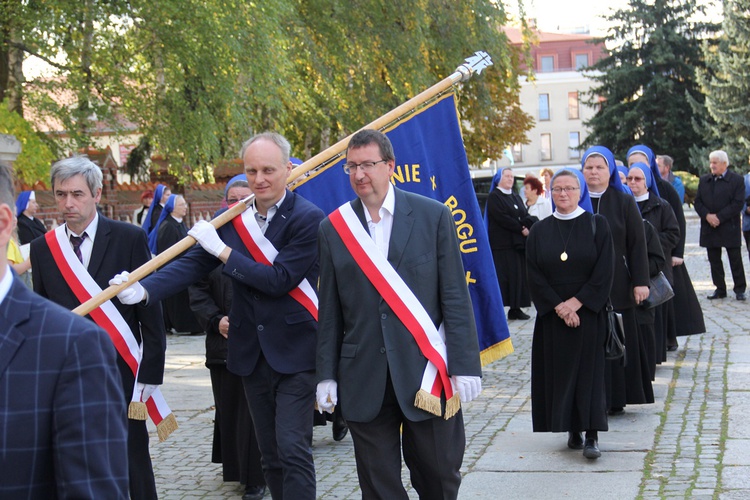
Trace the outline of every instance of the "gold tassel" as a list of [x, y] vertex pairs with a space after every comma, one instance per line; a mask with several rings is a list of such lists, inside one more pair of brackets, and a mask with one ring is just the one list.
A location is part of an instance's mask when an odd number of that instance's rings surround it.
[[135, 401], [131, 401], [128, 408], [128, 417], [129, 419], [145, 421], [148, 417], [147, 407], [145, 403]]
[[168, 436], [178, 428], [178, 425], [173, 413], [171, 413], [161, 421], [157, 426], [157, 432], [160, 442], [162, 442], [166, 440]]
[[514, 350], [511, 339], [509, 338], [482, 351], [481, 350], [480, 357], [481, 365], [485, 366], [492, 362], [505, 357], [514, 352]]
[[456, 391], [451, 398], [446, 402], [446, 409], [444, 419], [447, 420], [454, 416], [457, 413], [461, 406], [460, 396]]
[[433, 395], [422, 389], [421, 389], [416, 393], [414, 405], [418, 408], [438, 416], [442, 415], [440, 398]]

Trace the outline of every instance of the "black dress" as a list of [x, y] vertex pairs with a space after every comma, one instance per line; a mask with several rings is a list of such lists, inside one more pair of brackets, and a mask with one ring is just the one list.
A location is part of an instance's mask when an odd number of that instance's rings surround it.
[[[166, 329], [168, 333], [172, 328], [175, 332], [186, 333], [202, 333], [203, 329], [197, 321], [190, 307], [189, 300], [189, 294], [187, 290], [184, 290], [162, 301], [163, 311]], [[187, 236], [187, 229], [183, 222], [179, 222], [170, 215], [165, 218], [157, 229], [157, 254], [162, 252]]]
[[211, 462], [222, 463], [223, 481], [237, 481], [248, 486], [265, 485], [261, 464], [261, 457], [242, 382], [242, 377], [229, 372], [226, 366], [227, 348], [227, 339], [219, 333], [219, 321], [229, 314], [232, 301], [232, 279], [222, 274], [222, 264], [205, 278], [189, 287], [190, 305], [206, 334], [206, 366], [210, 371], [211, 383], [216, 407]]
[[22, 245], [29, 243], [38, 237], [43, 236], [46, 232], [46, 227], [42, 221], [36, 218], [30, 218], [24, 215], [19, 215], [17, 218], [17, 223], [19, 243]]
[[[572, 220], [560, 220], [551, 216], [534, 225], [527, 240], [527, 269], [532, 298], [537, 311], [533, 336], [531, 386], [533, 431], [538, 432], [558, 432], [591, 430], [604, 431], [608, 430], [604, 374], [605, 370], [604, 348], [606, 325], [606, 313], [604, 309], [612, 285], [614, 261], [611, 235], [606, 219], [586, 212]], [[581, 324], [576, 328], [570, 328], [557, 315], [554, 309], [557, 305], [574, 296], [584, 304], [577, 312]], [[563, 262], [560, 257], [564, 250], [568, 259]], [[593, 219], [596, 223], [596, 235], [592, 226]]]
[[530, 297], [525, 272], [525, 252], [526, 238], [522, 233], [523, 227], [530, 228], [537, 221], [536, 217], [529, 216], [525, 204], [517, 193], [506, 194], [495, 188], [490, 194], [487, 201], [487, 208], [488, 234], [496, 271], [504, 305], [513, 309], [530, 306]]
[[608, 361], [606, 369], [607, 395], [609, 407], [613, 409], [623, 408], [627, 404], [642, 404], [654, 402], [651, 372], [647, 364], [648, 354], [645, 346], [641, 343], [635, 315], [635, 300], [633, 294], [634, 286], [649, 286], [648, 263], [644, 228], [641, 215], [632, 195], [623, 193], [610, 188], [605, 191], [601, 198], [592, 198], [592, 204], [595, 212], [604, 216], [609, 224], [613, 241], [615, 256], [614, 278], [610, 298], [614, 309], [622, 314], [626, 338], [627, 364], [623, 367], [620, 361]]

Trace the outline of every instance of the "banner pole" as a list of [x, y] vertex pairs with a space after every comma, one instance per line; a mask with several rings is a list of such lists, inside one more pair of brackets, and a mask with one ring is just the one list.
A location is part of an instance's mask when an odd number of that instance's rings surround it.
[[[379, 129], [383, 128], [460, 81], [466, 81], [492, 64], [490, 56], [485, 51], [477, 51], [467, 59], [449, 76], [360, 129]], [[128, 281], [119, 285], [112, 285], [74, 309], [74, 313], [82, 316], [86, 315], [107, 301], [115, 297], [118, 293], [134, 283], [146, 277], [175, 258], [195, 244], [196, 240], [189, 235], [182, 239], [149, 261], [130, 273]], [[304, 162], [292, 170], [287, 182], [289, 184], [331, 158], [343, 152], [354, 134], [350, 135]], [[251, 206], [254, 195], [250, 195], [210, 222], [218, 229]]]

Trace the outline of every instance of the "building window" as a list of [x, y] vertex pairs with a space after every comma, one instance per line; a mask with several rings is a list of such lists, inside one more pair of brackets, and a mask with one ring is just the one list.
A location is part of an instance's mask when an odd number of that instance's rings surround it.
[[575, 57], [575, 68], [577, 71], [589, 66], [589, 58], [588, 54], [576, 54]]
[[555, 57], [550, 55], [551, 56], [540, 56], [540, 72], [553, 72], [555, 68]]
[[543, 133], [540, 137], [540, 160], [544, 161], [547, 160], [552, 160], [552, 141], [550, 133]]
[[579, 159], [581, 155], [579, 148], [580, 144], [580, 132], [569, 132], [569, 159]]
[[515, 143], [511, 148], [512, 156], [513, 160], [515, 163], [519, 163], [523, 162], [523, 153], [522, 144], [518, 143]]
[[539, 94], [539, 121], [545, 121], [550, 120], [549, 94]]
[[569, 119], [580, 119], [579, 112], [579, 96], [578, 92], [568, 92], [568, 115]]

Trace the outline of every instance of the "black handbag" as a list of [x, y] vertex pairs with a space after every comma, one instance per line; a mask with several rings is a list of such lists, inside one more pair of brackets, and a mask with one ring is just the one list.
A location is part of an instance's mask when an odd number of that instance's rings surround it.
[[674, 297], [674, 292], [664, 273], [660, 271], [659, 273], [650, 280], [649, 294], [648, 298], [641, 303], [640, 306], [645, 309], [650, 309], [662, 304]]
[[626, 366], [626, 356], [625, 335], [622, 314], [615, 312], [609, 300], [606, 306], [607, 320], [607, 328], [605, 346], [605, 357], [609, 360], [620, 360], [622, 366]]

